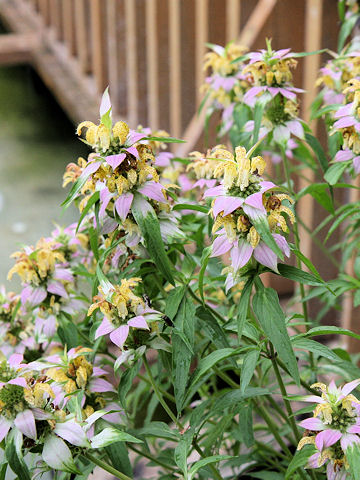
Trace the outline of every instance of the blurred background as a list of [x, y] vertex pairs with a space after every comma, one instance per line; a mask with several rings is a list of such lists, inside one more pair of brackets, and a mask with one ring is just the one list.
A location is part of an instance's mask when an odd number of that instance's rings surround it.
[[[204, 119], [197, 111], [202, 99], [199, 89], [206, 75], [202, 67], [207, 42], [223, 45], [235, 39], [253, 51], [265, 47], [265, 37], [272, 38], [273, 49], [290, 48], [295, 52], [316, 50], [325, 47], [335, 50], [339, 25], [336, 0], [0, 0], [0, 212], [0, 283], [4, 281], [12, 261], [8, 256], [22, 244], [33, 244], [42, 236], [49, 234], [55, 222], [65, 225], [76, 218], [76, 212], [70, 209], [63, 213], [60, 204], [66, 195], [61, 186], [63, 172], [67, 163], [75, 161], [79, 155], [86, 155], [86, 148], [75, 136], [75, 125], [82, 120], [98, 121], [98, 108], [102, 92], [109, 85], [115, 118], [127, 120], [133, 129], [139, 124], [156, 129], [165, 129], [173, 136], [187, 139], [186, 144], [174, 148], [177, 154], [184, 155], [195, 149], [203, 150], [206, 146], [202, 134]], [[301, 104], [303, 118], [308, 119], [310, 104], [315, 95], [314, 83], [320, 66], [328, 56], [324, 54], [301, 58], [294, 76], [294, 84], [308, 91]], [[305, 253], [316, 261], [316, 265], [327, 280], [336, 275], [329, 262], [321, 256], [315, 247], [304, 236]], [[310, 229], [321, 220], [321, 216], [312, 216], [312, 204], [307, 204]], [[291, 294], [292, 282], [287, 282], [279, 287], [286, 294]], [[216, 137], [210, 133], [209, 144], [216, 144]], [[313, 125], [320, 135], [322, 126]]]

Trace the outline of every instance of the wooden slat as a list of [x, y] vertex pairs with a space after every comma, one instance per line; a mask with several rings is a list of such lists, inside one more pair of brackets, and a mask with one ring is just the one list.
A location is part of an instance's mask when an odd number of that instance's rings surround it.
[[129, 120], [131, 128], [135, 129], [138, 123], [138, 104], [137, 102], [138, 90], [137, 57], [136, 52], [137, 45], [136, 38], [137, 33], [136, 30], [136, 3], [132, 0], [125, 0], [125, 14], [126, 36], [126, 55], [127, 75], [128, 97], [128, 109], [127, 116]]
[[75, 0], [75, 36], [77, 48], [77, 55], [81, 71], [85, 74], [89, 73], [90, 69], [90, 54], [89, 50], [90, 46], [87, 33], [88, 33], [87, 15], [86, 8], [85, 0]]
[[200, 105], [203, 95], [200, 91], [200, 86], [204, 83], [205, 73], [203, 69], [203, 61], [206, 48], [205, 44], [208, 38], [208, 0], [197, 0], [195, 4], [195, 55], [196, 69], [195, 84], [196, 90], [197, 106]]
[[[237, 40], [240, 44], [248, 46], [250, 48], [261, 30], [272, 11], [275, 5], [277, 0], [259, 0], [251, 15]], [[180, 156], [184, 156], [194, 148], [203, 130], [206, 111], [206, 104], [198, 116], [196, 112], [182, 136], [186, 143], [179, 145], [176, 150], [176, 154]]]
[[[321, 48], [322, 22], [322, 0], [306, 0], [305, 28], [305, 51], [315, 51]], [[320, 55], [311, 55], [304, 58], [304, 72], [303, 85], [306, 92], [303, 101], [303, 117], [305, 121], [309, 122], [310, 118], [310, 108], [316, 94], [315, 82], [319, 72], [321, 58]], [[310, 229], [311, 232], [314, 217], [313, 216], [315, 210], [313, 198], [309, 195], [302, 198], [299, 202], [297, 208], [299, 216]], [[311, 257], [312, 237], [299, 225], [302, 253], [309, 258]], [[313, 170], [307, 168], [303, 170], [304, 176], [312, 182], [315, 180]], [[306, 180], [300, 176], [298, 190], [300, 190], [309, 184]], [[310, 123], [315, 135], [316, 133], [316, 122]]]
[[31, 61], [32, 55], [35, 49], [39, 47], [40, 43], [40, 37], [35, 33], [29, 33], [25, 34], [4, 34], [0, 35], [0, 66], [9, 65], [13, 65], [21, 63], [26, 63]]
[[55, 39], [61, 41], [63, 38], [62, 25], [61, 4], [60, 6], [59, 0], [50, 0], [50, 23], [53, 28]]
[[146, 55], [147, 59], [146, 64], [148, 93], [147, 91], [148, 113], [148, 122], [151, 128], [155, 130], [159, 128], [159, 82], [158, 59], [157, 30], [157, 13], [156, 0], [146, 0], [146, 8], [145, 12], [146, 22], [146, 33], [147, 37], [146, 48]]
[[227, 25], [226, 34], [227, 42], [233, 41], [239, 37], [240, 33], [240, 0], [227, 0], [226, 7], [226, 14], [227, 22], [226, 20]]
[[43, 20], [44, 25], [48, 25], [50, 20], [49, 9], [49, 0], [39, 0], [39, 11], [41, 16]]
[[94, 76], [96, 86], [99, 92], [102, 92], [106, 86], [107, 75], [105, 70], [106, 62], [103, 46], [103, 32], [102, 19], [103, 7], [102, 9], [103, 2], [100, 0], [92, 0], [88, 5], [90, 8], [90, 17], [91, 33], [90, 37], [91, 45], [91, 53], [92, 51], [91, 62], [92, 72]]
[[169, 78], [170, 82], [170, 133], [176, 137], [181, 135], [181, 120], [182, 116], [181, 103], [181, 57], [180, 53], [181, 43], [180, 33], [181, 21], [180, 11], [181, 5], [179, 0], [172, 0], [169, 4], [169, 42], [170, 54], [169, 58], [170, 64]]
[[119, 101], [119, 91], [118, 87], [119, 77], [118, 61], [117, 61], [119, 54], [117, 36], [117, 0], [107, 0], [106, 5], [106, 26], [107, 48], [109, 61], [108, 64], [108, 70], [109, 86], [113, 110], [113, 114], [117, 110], [117, 106]]
[[62, 7], [63, 27], [64, 41], [68, 49], [69, 55], [74, 55], [75, 51], [75, 36], [74, 21], [73, 0], [62, 0]]

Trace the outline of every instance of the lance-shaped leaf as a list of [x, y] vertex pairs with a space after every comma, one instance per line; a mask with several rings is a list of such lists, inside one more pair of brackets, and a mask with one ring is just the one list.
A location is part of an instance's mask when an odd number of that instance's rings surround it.
[[211, 464], [216, 463], [223, 460], [228, 460], [234, 458], [233, 456], [227, 455], [214, 455], [216, 456], [212, 456], [205, 458], [204, 458], [194, 463], [191, 467], [189, 473], [189, 477], [188, 475], [189, 480], [192, 480], [199, 469], [204, 467], [207, 465]]
[[5, 454], [8, 463], [15, 474], [22, 480], [31, 480], [31, 476], [27, 466], [23, 458], [22, 451], [22, 435], [20, 431], [16, 429], [13, 429], [6, 441]]
[[175, 327], [173, 331], [172, 341], [173, 349], [172, 364], [173, 362], [173, 375], [174, 391], [176, 402], [177, 411], [180, 413], [182, 409], [193, 351], [192, 351], [194, 343], [195, 327], [195, 307], [192, 301], [185, 297], [184, 296], [177, 314], [174, 320]]
[[101, 448], [105, 447], [115, 442], [119, 442], [121, 441], [135, 443], [144, 443], [140, 440], [127, 433], [117, 429], [113, 427], [107, 427], [91, 439], [91, 445], [93, 449]]
[[145, 245], [151, 257], [154, 261], [156, 265], [170, 283], [174, 285], [174, 280], [171, 265], [167, 256], [161, 234], [159, 221], [153, 208], [141, 195], [135, 193], [132, 208], [132, 213], [140, 229], [145, 241]]
[[62, 439], [54, 435], [48, 435], [45, 440], [42, 455], [43, 459], [47, 465], [56, 470], [61, 470], [70, 473], [79, 474], [81, 473], [77, 468], [74, 462], [70, 449]]
[[285, 480], [290, 480], [293, 476], [294, 472], [298, 469], [302, 470], [307, 463], [309, 458], [317, 451], [314, 445], [306, 445], [300, 450], [296, 452], [289, 465], [285, 475]]
[[285, 316], [280, 306], [278, 296], [275, 290], [261, 286], [256, 293], [253, 299], [253, 309], [258, 320], [267, 337], [273, 344], [280, 358], [286, 365], [290, 374], [299, 386], [300, 381], [297, 362], [286, 327]]
[[66, 208], [70, 205], [86, 182], [89, 176], [93, 173], [97, 171], [99, 167], [102, 162], [100, 161], [96, 161], [87, 165], [84, 170], [80, 176], [72, 186], [66, 199], [61, 205]]

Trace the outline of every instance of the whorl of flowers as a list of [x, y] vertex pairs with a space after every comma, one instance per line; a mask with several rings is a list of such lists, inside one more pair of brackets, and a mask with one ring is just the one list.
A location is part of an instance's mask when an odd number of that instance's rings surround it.
[[130, 327], [146, 330], [150, 330], [147, 322], [145, 316], [152, 313], [158, 313], [147, 306], [142, 298], [136, 295], [132, 290], [139, 285], [140, 278], [121, 279], [121, 285], [110, 286], [105, 293], [103, 287], [99, 287], [99, 293], [93, 299], [94, 303], [90, 307], [88, 311], [89, 316], [98, 308], [103, 316], [103, 319], [95, 334], [95, 339], [105, 335], [110, 334], [110, 340], [121, 349], [127, 340], [130, 332]]
[[224, 47], [217, 45], [208, 45], [213, 51], [205, 53], [203, 69], [206, 71], [210, 68], [210, 74], [206, 79], [205, 84], [201, 87], [201, 91], [211, 99], [210, 108], [214, 110], [219, 110], [223, 111], [222, 117], [224, 125], [223, 132], [227, 131], [232, 126], [232, 114], [235, 104], [241, 101], [244, 93], [248, 87], [248, 83], [241, 71], [243, 66], [243, 62], [236, 59], [241, 59], [247, 51], [246, 47], [231, 42]]
[[360, 383], [360, 378], [338, 388], [333, 380], [328, 386], [319, 382], [310, 387], [320, 391], [320, 396], [313, 395], [301, 397], [302, 401], [318, 404], [314, 410], [313, 417], [304, 420], [299, 424], [306, 429], [303, 438], [299, 441], [298, 449], [302, 449], [306, 445], [315, 445], [316, 451], [309, 459], [307, 468], [318, 468], [327, 463], [327, 478], [331, 480], [353, 478], [347, 471], [349, 467], [349, 456], [353, 448], [360, 448], [360, 401], [351, 393]]
[[360, 173], [360, 116], [359, 112], [360, 102], [360, 80], [357, 79], [353, 79], [347, 82], [347, 86], [343, 92], [346, 96], [348, 103], [338, 109], [334, 116], [336, 120], [333, 126], [332, 134], [339, 130], [343, 140], [342, 149], [336, 155], [334, 159], [335, 162], [344, 161], [348, 162], [350, 166], [352, 164], [355, 174]]
[[[252, 108], [258, 101], [264, 108], [260, 136], [263, 136], [269, 132], [273, 132], [273, 138], [276, 143], [286, 143], [292, 134], [300, 138], [304, 138], [304, 133], [302, 125], [298, 117], [298, 108], [297, 93], [304, 91], [294, 87], [292, 83], [292, 70], [296, 67], [297, 62], [292, 56], [290, 49], [284, 49], [277, 51], [272, 50], [270, 41], [267, 41], [267, 50], [261, 50], [258, 52], [253, 52], [249, 54], [250, 61], [243, 70], [243, 74], [247, 77], [250, 87], [244, 95], [243, 102]], [[249, 121], [245, 126], [245, 131], [252, 131], [254, 127], [254, 121]]]
[[257, 229], [260, 225], [265, 223], [278, 247], [285, 255], [289, 256], [290, 250], [283, 233], [288, 232], [285, 214], [292, 223], [295, 216], [289, 207], [282, 202], [294, 203], [287, 194], [275, 193], [276, 185], [261, 178], [267, 164], [261, 156], [251, 157], [251, 152], [247, 153], [243, 147], [236, 147], [234, 155], [224, 148], [215, 149], [211, 156], [219, 160], [213, 172], [213, 176], [221, 179], [221, 184], [206, 191], [203, 197], [215, 197], [211, 211], [214, 218], [213, 233], [217, 235], [212, 246], [212, 256], [215, 257], [230, 252], [231, 260], [231, 268], [227, 280], [227, 289], [234, 285], [236, 277], [241, 269], [247, 265], [252, 256], [260, 263], [277, 272], [277, 254], [265, 243]]
[[[87, 161], [80, 158], [77, 165], [69, 164], [64, 175], [64, 186], [69, 183], [78, 183], [81, 187], [76, 195], [79, 200], [80, 212], [84, 209], [92, 196], [98, 192], [99, 198], [99, 218], [103, 226], [103, 230], [109, 233], [117, 229], [124, 230], [127, 236], [126, 244], [130, 246], [136, 246], [141, 240], [139, 229], [133, 216], [131, 209], [136, 198], [148, 201], [157, 214], [163, 213], [170, 214], [171, 208], [166, 193], [167, 189], [175, 186], [171, 184], [162, 185], [155, 165], [156, 161], [151, 146], [161, 150], [164, 143], [156, 137], [147, 137], [147, 129], [140, 128], [141, 132], [131, 131], [125, 122], [118, 122], [112, 127], [111, 108], [110, 98], [106, 90], [100, 108], [101, 122], [98, 126], [90, 122], [82, 122], [77, 129], [78, 135], [85, 131], [86, 142], [96, 151], [90, 154]], [[167, 152], [159, 152], [157, 156], [161, 158], [161, 153], [165, 154], [168, 160], [172, 155]], [[178, 230], [174, 227], [171, 233], [176, 236]], [[165, 228], [167, 232], [172, 229], [166, 224]], [[173, 214], [171, 220], [177, 222]], [[96, 222], [95, 214], [92, 221]]]

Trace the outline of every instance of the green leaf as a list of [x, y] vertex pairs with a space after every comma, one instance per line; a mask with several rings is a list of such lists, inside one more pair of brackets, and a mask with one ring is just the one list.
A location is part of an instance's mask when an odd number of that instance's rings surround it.
[[325, 180], [331, 185], [335, 185], [338, 181], [349, 164], [349, 162], [338, 162], [331, 165], [326, 172], [324, 176]]
[[290, 54], [292, 58], [299, 58], [323, 53], [327, 51], [327, 49], [320, 49], [322, 50], [318, 50], [309, 52], [298, 52], [292, 53]]
[[353, 332], [349, 330], [343, 328], [332, 326], [318, 326], [320, 327], [315, 327], [310, 329], [309, 331], [302, 335], [308, 337], [323, 335], [333, 335], [331, 334], [344, 335], [349, 336], [357, 339], [360, 340], [360, 335]]
[[255, 349], [248, 352], [244, 355], [243, 362], [241, 370], [240, 387], [240, 392], [244, 393], [250, 382], [255, 370], [259, 357], [260, 353], [258, 349]]
[[261, 216], [255, 220], [252, 220], [253, 225], [259, 234], [263, 242], [282, 260], [284, 259], [283, 253], [277, 244], [275, 240], [270, 231], [269, 224], [266, 216], [264, 217]]
[[85, 207], [82, 212], [77, 225], [76, 232], [77, 233], [79, 229], [82, 222], [86, 215], [94, 204], [98, 201], [99, 201], [100, 196], [100, 192], [98, 191], [96, 191], [91, 197], [88, 201]]
[[209, 210], [209, 207], [204, 206], [200, 205], [196, 205], [184, 203], [179, 203], [181, 204], [176, 204], [173, 208], [173, 210], [177, 211], [180, 210], [189, 210], [198, 211], [203, 213], [208, 214]]
[[223, 330], [220, 326], [216, 317], [205, 307], [201, 306], [196, 309], [196, 315], [201, 321], [201, 327], [203, 332], [207, 337], [218, 349], [225, 348], [230, 346], [228, 339]]
[[180, 441], [177, 445], [174, 452], [174, 458], [176, 464], [182, 472], [184, 476], [184, 480], [188, 480], [189, 478], [188, 476], [187, 459], [190, 449], [192, 438], [191, 432], [187, 431], [183, 436], [182, 434]]
[[354, 14], [350, 18], [345, 20], [342, 25], [339, 33], [338, 42], [338, 51], [340, 52], [343, 48], [345, 44], [347, 38], [351, 33], [358, 19], [358, 15]]
[[308, 144], [312, 149], [316, 155], [316, 157], [323, 172], [326, 172], [328, 169], [329, 163], [327, 159], [324, 151], [318, 139], [309, 133], [305, 133], [305, 137], [306, 141]]
[[239, 426], [239, 432], [241, 436], [242, 440], [248, 448], [252, 447], [255, 442], [253, 428], [253, 411], [251, 402], [247, 403], [249, 404], [244, 404], [239, 412], [238, 422]]
[[334, 208], [332, 199], [325, 190], [329, 190], [329, 185], [325, 183], [316, 183], [308, 186], [301, 190], [297, 196], [297, 199], [299, 199], [305, 195], [309, 194], [321, 205], [330, 213], [334, 214]]
[[167, 295], [165, 307], [165, 315], [169, 317], [172, 321], [174, 319], [177, 313], [179, 308], [187, 289], [186, 285], [182, 285], [184, 286], [180, 286], [173, 288], [175, 289], [170, 290], [169, 294]]
[[345, 451], [346, 457], [348, 461], [350, 467], [350, 471], [352, 474], [354, 479], [359, 479], [360, 477], [360, 449], [359, 445], [355, 444], [352, 444], [354, 445], [348, 447]]
[[174, 320], [175, 327], [173, 331], [172, 341], [173, 349], [172, 361], [173, 367], [173, 379], [175, 400], [178, 413], [180, 413], [182, 409], [192, 356], [192, 351], [189, 349], [188, 344], [193, 350], [195, 333], [195, 307], [192, 301], [185, 296], [182, 301], [178, 312]]
[[212, 247], [210, 246], [205, 248], [204, 247], [201, 258], [200, 262], [201, 266], [199, 273], [198, 284], [199, 292], [203, 303], [205, 303], [203, 287], [204, 277], [205, 273], [212, 251]]
[[118, 395], [120, 403], [126, 410], [126, 401], [127, 395], [131, 388], [134, 380], [138, 373], [140, 368], [140, 363], [138, 360], [134, 365], [128, 368], [122, 373], [119, 384], [118, 389]]
[[105, 451], [110, 460], [113, 467], [119, 471], [132, 478], [133, 476], [133, 472], [131, 464], [129, 457], [128, 450], [124, 442], [115, 442], [105, 447]]
[[66, 208], [70, 205], [77, 195], [78, 193], [85, 184], [87, 180], [91, 174], [91, 172], [86, 172], [86, 168], [76, 181], [72, 186], [69, 192], [67, 197], [61, 205], [62, 206]]
[[238, 407], [239, 403], [247, 399], [270, 394], [270, 392], [268, 389], [262, 388], [257, 387], [257, 388], [248, 387], [243, 394], [239, 389], [231, 391], [219, 396], [215, 402], [212, 408], [213, 413], [221, 412], [223, 413], [226, 409], [230, 409]]
[[171, 429], [170, 426], [163, 422], [157, 421], [153, 421], [148, 424], [144, 427], [136, 431], [139, 435], [150, 436], [157, 438], [161, 438], [172, 441], [178, 442], [180, 435], [178, 432]]
[[164, 276], [171, 284], [175, 284], [171, 265], [167, 256], [161, 234], [159, 221], [153, 208], [140, 194], [135, 194], [132, 206], [132, 213], [140, 229], [145, 241], [145, 245], [151, 257], [154, 261], [158, 269], [162, 272]]
[[5, 454], [8, 463], [13, 472], [22, 480], [31, 480], [31, 476], [28, 468], [23, 458], [22, 451], [22, 433], [15, 428], [6, 439]]
[[233, 456], [229, 455], [214, 455], [216, 456], [212, 456], [205, 458], [204, 458], [194, 463], [191, 467], [189, 473], [189, 477], [188, 475], [189, 480], [192, 480], [197, 471], [201, 468], [213, 463], [216, 463], [223, 460], [226, 460], [234, 458]]
[[238, 338], [240, 342], [242, 336], [243, 330], [245, 323], [247, 317], [249, 304], [252, 288], [254, 280], [252, 276], [247, 281], [241, 293], [240, 301], [239, 302], [237, 312], [237, 324]]
[[199, 385], [198, 384], [199, 380], [213, 367], [219, 362], [233, 356], [238, 354], [245, 350], [245, 351], [250, 347], [241, 347], [237, 349], [231, 348], [225, 348], [216, 350], [205, 357], [201, 359], [196, 370], [192, 375], [189, 381], [189, 385], [187, 388], [187, 392], [186, 397], [184, 403], [189, 402], [198, 389]]
[[299, 283], [307, 285], [316, 286], [324, 286], [324, 281], [318, 276], [316, 276], [291, 265], [282, 264], [278, 264], [279, 274], [284, 277], [292, 280]]
[[285, 476], [285, 480], [291, 480], [294, 472], [298, 469], [304, 470], [303, 469], [307, 463], [309, 458], [317, 451], [314, 445], [306, 445], [301, 449], [296, 452], [293, 458], [288, 466]]
[[295, 348], [302, 349], [313, 353], [319, 356], [323, 356], [323, 357], [333, 361], [337, 361], [341, 360], [333, 351], [326, 346], [316, 341], [305, 338], [295, 338], [292, 343]]
[[117, 442], [144, 443], [142, 441], [125, 432], [118, 429], [114, 427], [106, 427], [98, 434], [91, 438], [91, 446], [93, 449], [102, 448], [112, 444], [112, 443]]
[[287, 330], [285, 320], [285, 316], [280, 306], [278, 296], [275, 290], [261, 286], [256, 293], [252, 302], [254, 311], [257, 318], [266, 335], [273, 344], [280, 358], [286, 365], [290, 374], [299, 386], [300, 381], [297, 363], [296, 359]]
[[186, 141], [172, 137], [160, 137], [150, 136], [148, 137], [143, 137], [147, 139], [145, 140], [152, 141], [156, 141], [164, 143], [186, 143]]

